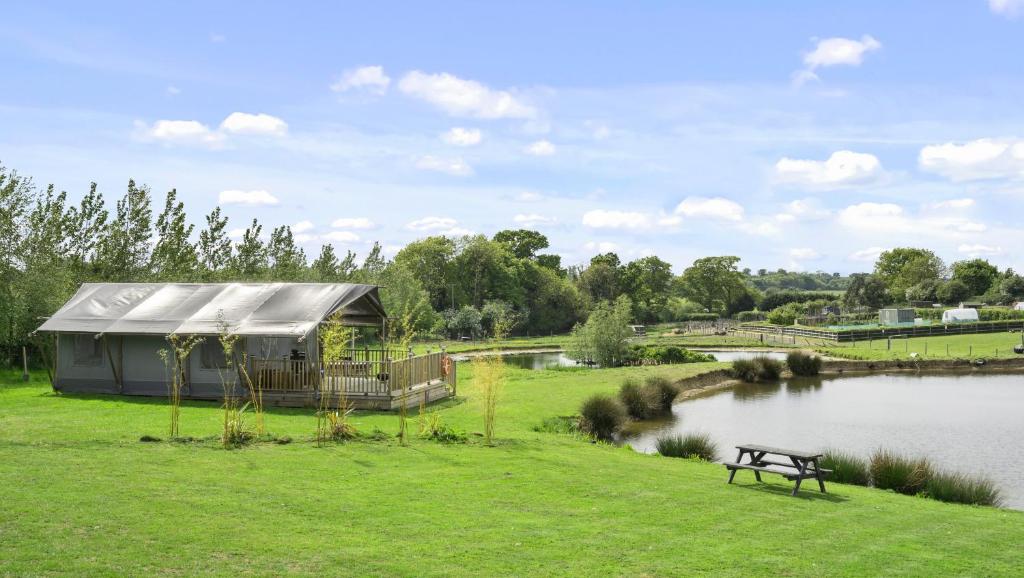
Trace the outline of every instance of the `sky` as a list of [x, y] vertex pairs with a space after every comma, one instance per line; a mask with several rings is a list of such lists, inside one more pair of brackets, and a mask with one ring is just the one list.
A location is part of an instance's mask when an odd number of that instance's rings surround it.
[[110, 203], [124, 193], [129, 177], [152, 188], [157, 208], [174, 187], [196, 225], [219, 204], [236, 235], [255, 217], [266, 227], [288, 225], [313, 256], [323, 242], [364, 255], [375, 240], [392, 256], [405, 243], [433, 234], [459, 235], [528, 227], [545, 233], [565, 264], [584, 263], [597, 252], [616, 251], [624, 261], [654, 254], [672, 263], [677, 273], [703, 255], [738, 255], [742, 267], [850, 273], [869, 270], [880, 251], [897, 246], [927, 246], [948, 262], [981, 256], [1002, 267], [1024, 267], [1024, 0], [780, 2], [308, 2], [16, 3], [5, 7], [0, 31], [0, 164], [80, 198], [94, 180]]

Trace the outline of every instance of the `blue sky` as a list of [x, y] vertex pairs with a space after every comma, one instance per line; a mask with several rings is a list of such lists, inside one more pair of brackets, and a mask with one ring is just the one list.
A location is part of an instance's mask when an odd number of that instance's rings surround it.
[[701, 255], [736, 254], [748, 268], [866, 271], [880, 250], [905, 244], [933, 248], [948, 261], [977, 256], [1022, 270], [1024, 237], [1024, 0], [962, 0], [921, 2], [724, 2], [352, 3], [206, 3], [24, 3], [7, 7], [0, 25], [0, 162], [79, 197], [95, 179], [109, 200], [122, 195], [128, 178], [149, 184], [159, 205], [166, 190], [176, 188], [196, 222], [219, 202], [237, 229], [256, 216], [268, 226], [291, 224], [311, 254], [325, 241], [361, 254], [377, 239], [391, 252], [416, 237], [528, 227], [543, 231], [569, 263], [585, 262], [594, 253], [615, 249], [625, 260], [656, 253], [680, 270]]

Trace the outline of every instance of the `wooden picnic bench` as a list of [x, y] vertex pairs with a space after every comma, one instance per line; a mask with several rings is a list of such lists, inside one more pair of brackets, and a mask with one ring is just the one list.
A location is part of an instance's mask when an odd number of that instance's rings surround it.
[[[831, 470], [819, 468], [820, 453], [798, 451], [753, 444], [736, 446], [739, 452], [735, 462], [725, 462], [725, 467], [730, 471], [728, 483], [732, 483], [738, 469], [753, 470], [757, 481], [761, 481], [761, 473], [772, 473], [780, 475], [796, 483], [791, 495], [796, 496], [803, 479], [813, 478], [817, 480], [821, 492], [825, 493], [824, 477], [831, 473]], [[748, 461], [744, 462], [744, 457], [748, 457]]]

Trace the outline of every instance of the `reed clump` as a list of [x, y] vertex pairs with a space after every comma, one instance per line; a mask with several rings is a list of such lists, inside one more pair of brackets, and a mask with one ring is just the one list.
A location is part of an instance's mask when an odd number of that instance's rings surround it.
[[871, 479], [875, 488], [892, 490], [905, 495], [916, 495], [922, 492], [932, 474], [932, 466], [926, 458], [908, 458], [886, 449], [876, 450], [870, 459], [870, 469]]
[[717, 445], [707, 433], [691, 433], [684, 435], [672, 435], [659, 437], [656, 441], [656, 450], [660, 455], [668, 457], [698, 459], [704, 461], [713, 461], [717, 459], [718, 451]]
[[759, 381], [773, 381], [778, 380], [782, 372], [783, 366], [780, 361], [762, 355], [748, 359], [738, 359], [732, 362], [731, 372], [734, 377], [748, 383], [753, 383]]
[[596, 394], [585, 400], [581, 408], [580, 430], [600, 440], [611, 440], [627, 421], [628, 417], [626, 409], [619, 400], [605, 394]]
[[825, 450], [819, 463], [821, 468], [832, 470], [829, 480], [839, 483], [863, 486], [870, 485], [871, 478], [870, 467], [867, 461], [847, 452], [833, 449]]
[[797, 376], [815, 376], [819, 374], [822, 366], [822, 360], [820, 356], [801, 351], [792, 351], [787, 354], [786, 361], [786, 365], [793, 374]]
[[499, 398], [505, 381], [505, 366], [500, 356], [481, 356], [474, 359], [472, 363], [473, 371], [473, 386], [479, 393], [482, 406], [484, 422], [483, 436], [485, 445], [493, 445], [496, 418]]

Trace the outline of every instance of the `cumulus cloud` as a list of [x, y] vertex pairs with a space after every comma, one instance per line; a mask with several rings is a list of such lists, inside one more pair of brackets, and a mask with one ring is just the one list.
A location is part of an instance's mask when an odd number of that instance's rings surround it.
[[881, 44], [870, 35], [865, 35], [859, 40], [837, 37], [818, 39], [814, 49], [804, 54], [803, 61], [808, 70], [839, 65], [858, 66], [863, 62], [864, 54], [881, 49]]
[[675, 210], [675, 214], [687, 217], [701, 217], [737, 221], [742, 220], [744, 213], [743, 207], [734, 201], [719, 197], [712, 198], [698, 197], [688, 197], [678, 204]]
[[365, 66], [357, 68], [346, 70], [339, 79], [330, 86], [331, 90], [337, 92], [346, 92], [352, 90], [361, 90], [380, 95], [386, 93], [391, 80], [384, 72], [382, 66]]
[[224, 205], [236, 204], [240, 205], [257, 206], [271, 206], [279, 204], [279, 200], [273, 195], [265, 190], [224, 190], [219, 193], [218, 200], [219, 204]]
[[959, 199], [954, 199], [933, 203], [927, 206], [930, 208], [937, 210], [961, 210], [973, 208], [975, 205], [975, 200], [971, 198], [961, 198]]
[[482, 139], [482, 134], [480, 130], [476, 129], [470, 129], [459, 127], [454, 127], [441, 135], [442, 140], [447, 143], [456, 146], [473, 146], [479, 144]]
[[406, 95], [429, 102], [453, 116], [481, 118], [486, 119], [515, 118], [530, 118], [537, 114], [535, 110], [508, 91], [494, 90], [476, 81], [462, 79], [448, 73], [430, 74], [419, 71], [410, 71], [399, 81], [399, 89]]
[[371, 229], [375, 227], [375, 223], [367, 218], [360, 217], [358, 218], [343, 218], [335, 219], [331, 224], [332, 228], [345, 229]]
[[823, 219], [831, 215], [830, 211], [821, 207], [819, 202], [815, 199], [798, 199], [785, 204], [783, 212], [776, 214], [775, 219], [780, 222], [810, 221]]
[[738, 225], [739, 230], [749, 235], [766, 236], [775, 236], [781, 234], [782, 230], [774, 223], [764, 221], [759, 222], [743, 222]]
[[1024, 0], [989, 0], [988, 3], [990, 10], [994, 13], [1012, 18], [1016, 17], [1024, 12]]
[[998, 246], [994, 246], [979, 244], [961, 244], [958, 248], [958, 252], [962, 253], [972, 258], [988, 256], [995, 256], [1003, 253], [1003, 249]]
[[849, 260], [860, 262], [875, 262], [886, 249], [877, 246], [867, 248], [856, 251], [848, 256]]
[[303, 233], [311, 230], [315, 228], [314, 224], [308, 220], [303, 220], [291, 226], [292, 233]]
[[451, 237], [457, 237], [471, 235], [475, 232], [459, 226], [455, 219], [448, 217], [441, 217], [429, 216], [407, 223], [406, 228], [410, 230], [435, 235], [441, 235]]
[[914, 217], [906, 214], [903, 208], [896, 204], [865, 202], [846, 207], [839, 214], [838, 223], [848, 228], [861, 231], [879, 231], [912, 230], [921, 234], [963, 234], [978, 233], [987, 230], [987, 225], [959, 216], [920, 216]]
[[140, 121], [135, 123], [136, 134], [142, 140], [151, 140], [176, 144], [186, 144], [210, 146], [218, 146], [223, 143], [224, 135], [212, 130], [203, 123], [193, 120], [158, 120], [150, 126]]
[[557, 218], [542, 215], [535, 213], [528, 214], [518, 214], [513, 217], [513, 221], [518, 224], [525, 226], [537, 226], [550, 225], [557, 222]]
[[778, 181], [814, 188], [826, 188], [865, 183], [879, 177], [883, 173], [879, 159], [873, 155], [844, 150], [832, 153], [826, 161], [800, 159], [782, 158], [774, 165]]
[[583, 216], [582, 221], [583, 225], [593, 228], [622, 229], [639, 229], [649, 227], [651, 223], [650, 217], [644, 213], [638, 212], [596, 209], [586, 212]]
[[284, 136], [287, 132], [288, 124], [278, 117], [262, 113], [253, 114], [240, 112], [233, 112], [220, 124], [220, 129], [227, 133], [255, 135]]
[[473, 174], [472, 168], [461, 158], [443, 158], [430, 155], [420, 157], [414, 165], [419, 169], [446, 173], [455, 176], [468, 176]]
[[918, 158], [920, 167], [924, 170], [936, 173], [956, 181], [963, 181], [996, 178], [1012, 178], [1024, 176], [1024, 140], [1016, 139], [999, 139], [983, 138], [961, 144], [951, 142], [942, 144], [929, 145], [922, 148]]
[[524, 150], [527, 154], [535, 156], [550, 156], [556, 154], [556, 148], [554, 144], [546, 140], [539, 140], [528, 145]]
[[600, 253], [616, 252], [620, 250], [620, 247], [616, 243], [604, 241], [600, 242], [591, 241], [584, 244], [584, 249], [588, 251]]

